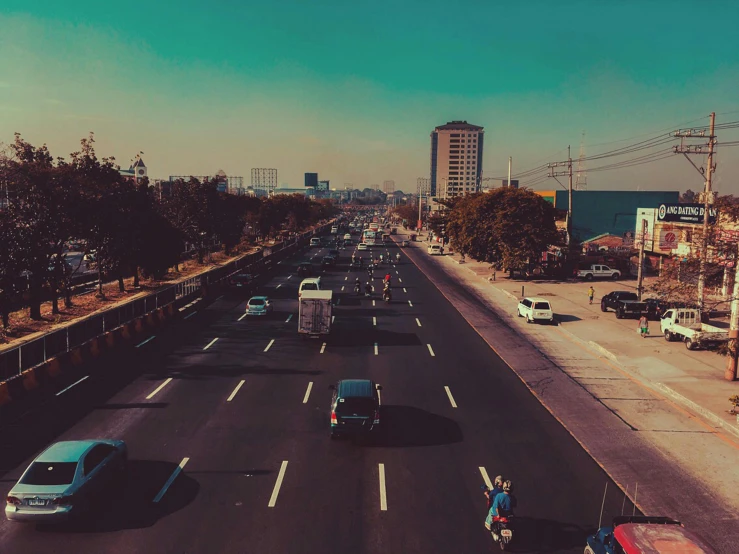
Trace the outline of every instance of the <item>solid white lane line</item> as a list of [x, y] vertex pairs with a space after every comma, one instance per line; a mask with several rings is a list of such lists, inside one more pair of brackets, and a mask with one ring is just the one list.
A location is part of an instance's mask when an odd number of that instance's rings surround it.
[[193, 316], [198, 312], [194, 311], [192, 312], [183, 318], [186, 319], [187, 319]]
[[387, 511], [387, 498], [386, 494], [385, 473], [384, 463], [378, 463], [379, 477], [380, 503], [380, 511]]
[[314, 382], [309, 382], [303, 401], [304, 405], [305, 404], [307, 403], [312, 389], [313, 383]]
[[136, 344], [136, 348], [138, 348], [146, 344], [155, 338], [157, 337], [155, 336], [148, 337], [149, 338], [137, 345]]
[[493, 488], [493, 484], [489, 477], [485, 467], [479, 466], [479, 470], [485, 483], [489, 490]]
[[168, 489], [172, 484], [177, 477], [182, 471], [189, 460], [186, 456], [180, 463], [166, 482], [154, 499], [153, 502], [156, 503], [160, 502], [163, 497], [166, 493]]
[[241, 321], [247, 316], [247, 312], [246, 312], [240, 317], [239, 317], [237, 321]]
[[378, 355], [378, 343], [375, 342], [374, 345], [374, 354], [377, 355]]
[[287, 323], [292, 319], [293, 315], [294, 314], [290, 314], [286, 320], [285, 322]]
[[435, 354], [430, 344], [427, 344], [427, 347], [429, 352], [432, 357], [435, 357]]
[[376, 326], [377, 325], [376, 318], [376, 317], [371, 318], [373, 319], [373, 326]]
[[332, 316], [332, 321], [331, 319], [332, 324], [333, 324], [335, 320], [335, 316]]
[[217, 337], [215, 338], [202, 349], [204, 350], [208, 350], [215, 342], [219, 340], [219, 338]]
[[453, 408], [457, 408], [457, 405], [448, 386], [444, 386], [444, 388], [448, 396], [450, 402]]
[[398, 278], [399, 282], [402, 283], [402, 278]]
[[396, 269], [396, 274], [400, 274], [399, 273]]
[[264, 352], [267, 352], [271, 347], [275, 341], [275, 339], [272, 339], [269, 343], [264, 350]]
[[326, 346], [326, 343], [324, 342], [321, 347], [320, 352], [320, 354], [323, 354], [325, 350]]
[[287, 278], [287, 280], [291, 279], [292, 277], [292, 275], [289, 275]]
[[409, 299], [408, 302], [408, 303], [410, 307], [413, 307], [412, 303]]
[[235, 388], [231, 394], [227, 399], [227, 402], [231, 402], [245, 382], [245, 380], [241, 380], [237, 386]]
[[275, 290], [279, 289], [282, 285], [283, 284], [278, 284]]
[[343, 285], [341, 288], [341, 291], [343, 291], [345, 287]]
[[168, 384], [174, 379], [172, 378], [167, 378], [164, 382], [159, 385], [153, 392], [149, 394], [146, 398], [148, 400], [152, 398], [159, 392]]
[[348, 277], [345, 277], [345, 281], [349, 280], [348, 279]]
[[422, 327], [422, 325], [419, 319], [417, 318], [416, 317], [416, 322], [419, 327]]
[[267, 507], [275, 507], [280, 488], [285, 474], [288, 461], [282, 461], [281, 467], [270, 499]]
[[376, 304], [375, 303], [375, 300], [372, 300], [372, 302], [373, 308]]
[[405, 293], [407, 293], [407, 291], [405, 287], [403, 289], [404, 294]]
[[89, 375], [82, 378], [75, 382], [56, 394], [55, 396], [59, 396], [64, 393], [66, 392], [78, 384], [84, 381], [89, 378]]

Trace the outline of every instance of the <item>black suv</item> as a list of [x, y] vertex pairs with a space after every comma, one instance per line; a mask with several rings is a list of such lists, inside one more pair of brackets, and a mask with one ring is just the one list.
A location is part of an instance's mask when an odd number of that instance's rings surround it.
[[297, 273], [299, 277], [309, 277], [313, 275], [313, 270], [311, 262], [301, 262], [297, 268]]
[[249, 294], [253, 291], [254, 287], [254, 275], [247, 273], [236, 273], [229, 278], [228, 282], [230, 287], [235, 290], [239, 290]]
[[343, 435], [368, 433], [377, 428], [380, 422], [380, 402], [378, 392], [383, 388], [370, 380], [362, 379], [349, 379], [340, 381], [335, 385], [329, 387], [333, 392], [331, 403], [331, 438]]

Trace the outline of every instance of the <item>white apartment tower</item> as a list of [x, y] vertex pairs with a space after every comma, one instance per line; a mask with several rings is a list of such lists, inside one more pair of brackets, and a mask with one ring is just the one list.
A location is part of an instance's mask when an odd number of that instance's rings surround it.
[[453, 121], [437, 127], [431, 134], [431, 176], [430, 181], [431, 195], [440, 198], [452, 197], [478, 191], [482, 173], [484, 127], [469, 124], [465, 121]]

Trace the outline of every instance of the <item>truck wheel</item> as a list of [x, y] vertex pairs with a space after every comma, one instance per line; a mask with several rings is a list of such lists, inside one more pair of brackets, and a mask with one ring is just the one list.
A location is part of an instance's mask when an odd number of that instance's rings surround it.
[[603, 300], [600, 305], [601, 311], [603, 312], [607, 312], [608, 310], [606, 303]]
[[615, 272], [612, 276], [613, 281], [614, 280], [618, 280], [620, 278], [620, 274], [616, 273]]
[[697, 344], [691, 339], [688, 337], [686, 337], [684, 343], [685, 341], [685, 345], [688, 350], [694, 350], [697, 348]]
[[589, 274], [591, 273], [587, 274], [586, 273], [585, 279], [589, 281], [592, 281], [593, 279], [593, 274]]
[[673, 341], [673, 337], [672, 333], [668, 330], [665, 330], [664, 333], [664, 337], [667, 342], [671, 342]]

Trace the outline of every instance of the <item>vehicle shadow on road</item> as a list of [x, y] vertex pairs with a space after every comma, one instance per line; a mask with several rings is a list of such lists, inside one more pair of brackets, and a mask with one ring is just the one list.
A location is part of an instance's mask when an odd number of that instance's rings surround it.
[[586, 536], [595, 530], [581, 526], [547, 519], [516, 516], [513, 528], [514, 532], [514, 540], [508, 549], [513, 552], [552, 553], [556, 553], [573, 549], [583, 549]]
[[417, 447], [443, 445], [461, 442], [464, 437], [461, 428], [454, 420], [412, 406], [388, 405], [383, 404], [381, 408], [381, 425], [373, 439], [366, 442], [366, 446], [379, 447]]
[[155, 504], [154, 499], [178, 466], [172, 462], [145, 460], [129, 460], [126, 478], [116, 485], [117, 490], [111, 492], [99, 500], [88, 515], [75, 522], [59, 526], [38, 526], [39, 531], [63, 533], [88, 533], [111, 532], [127, 529], [147, 528], [155, 524], [158, 520], [184, 508], [194, 500], [200, 489], [199, 483], [184, 471], [180, 473], [160, 501]]
[[554, 318], [555, 322], [560, 323], [574, 322], [578, 321], [582, 321], [582, 319], [574, 315], [569, 314], [565, 314], [555, 313]]

